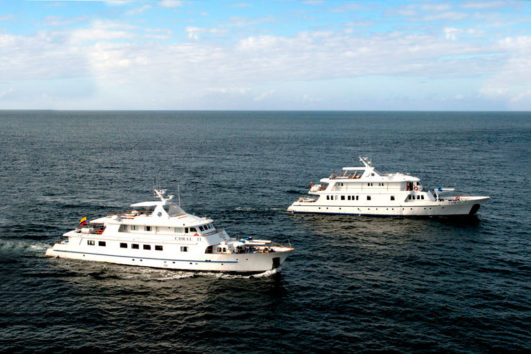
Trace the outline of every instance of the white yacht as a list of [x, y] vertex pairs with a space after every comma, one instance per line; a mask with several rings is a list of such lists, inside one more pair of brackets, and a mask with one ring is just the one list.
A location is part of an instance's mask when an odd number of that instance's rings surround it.
[[455, 189], [438, 187], [431, 190], [425, 190], [421, 184], [419, 178], [400, 173], [383, 174], [375, 170], [368, 158], [359, 157], [364, 167], [344, 167], [342, 174], [333, 174], [328, 178], [321, 179], [321, 184], [310, 185], [309, 195], [298, 199], [287, 210], [294, 213], [319, 213], [342, 214], [400, 216], [450, 216], [473, 215], [478, 211], [480, 204], [491, 197], [485, 196], [451, 195], [444, 192], [454, 192]]
[[268, 240], [257, 240], [249, 237], [237, 239], [229, 237], [225, 230], [216, 228], [211, 219], [188, 214], [178, 205], [170, 201], [173, 196], [165, 197], [165, 191], [155, 189], [155, 193], [159, 200], [131, 204], [132, 210], [114, 214], [87, 222], [82, 218], [83, 226], [63, 234], [67, 239], [54, 245], [46, 251], [46, 255], [52, 257], [115, 263], [129, 265], [192, 271], [243, 273], [260, 273], [272, 270], [279, 271], [284, 261], [294, 249], [274, 243]]

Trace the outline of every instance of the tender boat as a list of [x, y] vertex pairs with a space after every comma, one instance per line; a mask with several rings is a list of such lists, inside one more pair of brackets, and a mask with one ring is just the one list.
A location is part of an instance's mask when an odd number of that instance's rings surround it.
[[342, 174], [333, 174], [329, 177], [321, 179], [321, 184], [310, 185], [309, 195], [298, 199], [287, 210], [293, 213], [318, 213], [341, 214], [397, 216], [459, 216], [476, 214], [481, 203], [491, 198], [487, 196], [450, 195], [445, 192], [455, 192], [455, 188], [444, 188], [438, 187], [431, 190], [425, 190], [421, 184], [419, 178], [400, 173], [383, 174], [375, 170], [368, 158], [359, 157], [364, 167], [344, 167]]
[[241, 273], [260, 273], [272, 270], [279, 271], [286, 258], [295, 249], [274, 243], [269, 240], [258, 240], [247, 237], [238, 239], [229, 237], [225, 230], [216, 228], [211, 219], [188, 214], [178, 205], [171, 202], [172, 196], [165, 197], [165, 191], [156, 189], [154, 191], [159, 200], [131, 204], [132, 210], [113, 214], [87, 222], [85, 217], [80, 221], [82, 226], [64, 234], [67, 239], [54, 245], [46, 251], [46, 255], [52, 257], [113, 263], [129, 265], [190, 271]]

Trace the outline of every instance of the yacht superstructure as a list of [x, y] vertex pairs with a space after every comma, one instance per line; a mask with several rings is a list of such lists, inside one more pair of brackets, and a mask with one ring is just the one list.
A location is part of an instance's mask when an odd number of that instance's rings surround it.
[[363, 167], [344, 167], [342, 174], [333, 174], [329, 177], [321, 179], [319, 184], [311, 185], [308, 196], [299, 198], [287, 210], [294, 213], [321, 213], [367, 215], [410, 216], [450, 216], [473, 215], [478, 211], [480, 204], [491, 197], [485, 196], [446, 196], [444, 192], [453, 192], [454, 188], [444, 188], [438, 187], [432, 190], [425, 190], [421, 184], [419, 178], [400, 173], [382, 174], [374, 168], [368, 158], [360, 157]]
[[130, 265], [191, 271], [225, 272], [236, 273], [259, 273], [271, 270], [278, 270], [294, 248], [279, 245], [268, 240], [258, 240], [250, 238], [231, 239], [225, 230], [216, 228], [211, 219], [188, 214], [178, 205], [171, 202], [173, 196], [165, 197], [165, 191], [155, 189], [155, 194], [159, 200], [131, 204], [132, 210], [109, 215], [88, 222], [82, 220], [83, 226], [64, 234], [67, 239], [54, 245], [46, 251], [46, 255], [52, 257], [115, 263]]

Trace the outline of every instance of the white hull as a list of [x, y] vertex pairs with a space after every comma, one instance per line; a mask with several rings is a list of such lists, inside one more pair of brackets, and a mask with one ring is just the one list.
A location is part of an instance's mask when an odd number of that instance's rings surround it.
[[377, 204], [369, 205], [356, 205], [351, 202], [335, 203], [301, 202], [294, 202], [287, 210], [293, 213], [312, 213], [335, 214], [363, 215], [386, 216], [462, 216], [475, 214], [479, 208], [480, 203], [488, 199], [488, 197], [461, 197], [461, 200], [435, 201], [400, 203], [390, 205]]
[[[81, 238], [78, 243], [73, 240], [67, 243], [57, 243], [46, 251], [46, 256], [60, 258], [112, 263], [127, 265], [190, 271], [245, 273], [259, 273], [275, 269], [280, 270], [281, 266], [291, 251], [266, 253], [213, 254], [204, 254], [200, 255], [188, 254], [183, 255], [178, 252], [161, 252], [137, 250], [128, 249], [124, 250], [113, 246], [113, 241], [106, 240], [106, 249], [96, 246], [86, 246]], [[74, 243], [82, 245], [76, 247]]]

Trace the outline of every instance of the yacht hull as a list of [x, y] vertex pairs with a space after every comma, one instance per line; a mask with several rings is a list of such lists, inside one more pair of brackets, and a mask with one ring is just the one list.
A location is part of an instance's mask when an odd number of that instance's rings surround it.
[[126, 265], [189, 271], [212, 272], [243, 273], [260, 273], [275, 269], [279, 271], [282, 265], [290, 253], [292, 249], [288, 248], [284, 251], [265, 253], [212, 254], [205, 254], [201, 256], [195, 256], [191, 255], [185, 258], [181, 255], [169, 254], [161, 254], [155, 257], [153, 255], [129, 252], [120, 253], [114, 252], [107, 252], [100, 250], [91, 250], [81, 247], [73, 247], [71, 243], [57, 243], [46, 251], [46, 256], [50, 257], [111, 263]]
[[318, 204], [315, 202], [294, 202], [287, 210], [292, 213], [309, 213], [332, 214], [366, 215], [371, 216], [460, 216], [475, 215], [479, 208], [481, 203], [490, 198], [487, 197], [462, 197], [461, 200], [455, 200], [436, 202], [416, 203], [406, 203], [395, 205], [364, 205]]

